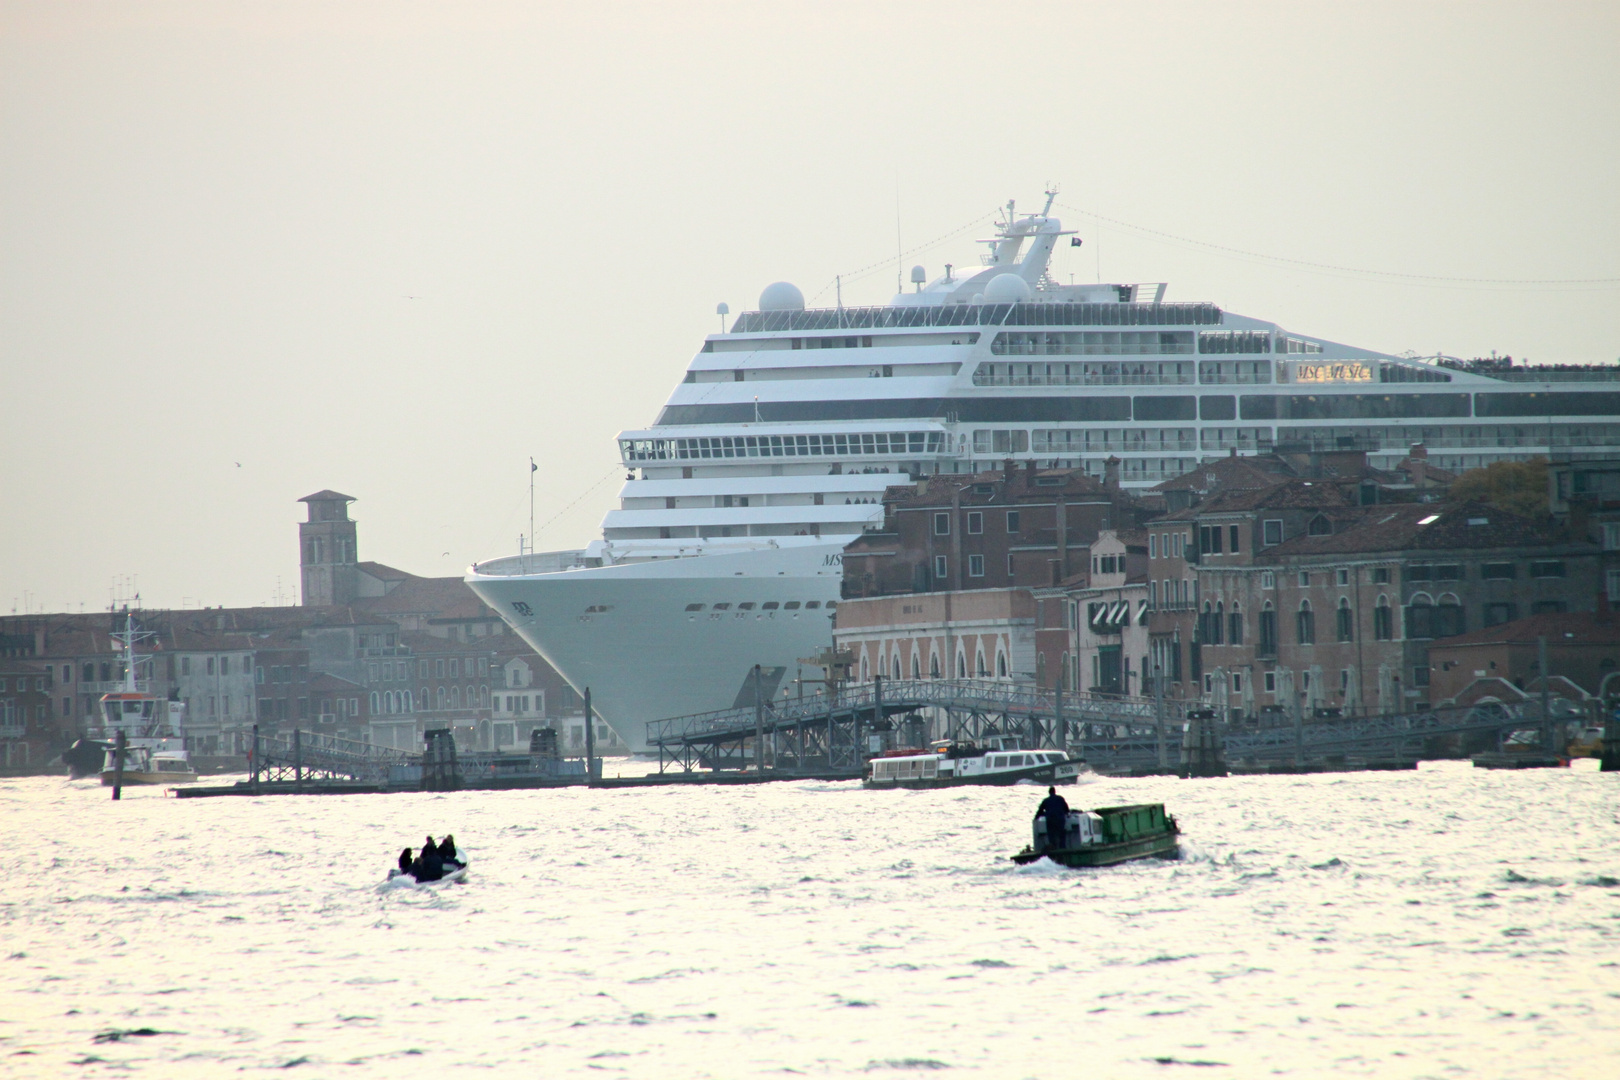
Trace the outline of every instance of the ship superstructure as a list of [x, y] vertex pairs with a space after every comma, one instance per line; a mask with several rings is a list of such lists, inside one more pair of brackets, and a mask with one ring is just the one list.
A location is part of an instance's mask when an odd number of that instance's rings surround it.
[[845, 543], [883, 520], [883, 489], [931, 475], [979, 472], [1015, 458], [1102, 475], [1108, 458], [1118, 458], [1122, 484], [1145, 487], [1185, 473], [1211, 457], [1266, 452], [1280, 445], [1367, 451], [1370, 465], [1388, 467], [1422, 442], [1433, 465], [1455, 470], [1577, 447], [1620, 446], [1620, 371], [1478, 371], [1358, 348], [1225, 311], [1214, 303], [1167, 301], [1165, 284], [1058, 284], [1047, 271], [1055, 246], [1070, 234], [1051, 213], [1051, 192], [1041, 213], [1018, 215], [1010, 202], [979, 267], [912, 271], [913, 288], [880, 307], [807, 308], [801, 291], [784, 281], [770, 285], [727, 331], [708, 336], [653, 424], [618, 435], [627, 480], [598, 540], [582, 551], [499, 559], [474, 566], [467, 581], [579, 690], [590, 686], [602, 716], [632, 745], [642, 745], [645, 720], [731, 705], [748, 695], [753, 664], [765, 666], [774, 692], [789, 689], [785, 673], [829, 640]]

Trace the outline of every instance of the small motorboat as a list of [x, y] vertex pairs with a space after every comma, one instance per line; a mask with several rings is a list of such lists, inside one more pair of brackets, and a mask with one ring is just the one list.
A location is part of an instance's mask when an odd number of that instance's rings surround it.
[[465, 881], [469, 864], [464, 852], [458, 851], [458, 858], [444, 861], [444, 874], [439, 878], [428, 881], [420, 881], [410, 871], [402, 871], [396, 866], [389, 870], [385, 885], [408, 885], [425, 887], [446, 883], [457, 883]]
[[1173, 816], [1166, 814], [1162, 804], [1140, 804], [1069, 812], [1063, 838], [1048, 838], [1046, 817], [1038, 813], [1034, 819], [1032, 843], [1010, 859], [1021, 866], [1045, 858], [1069, 867], [1098, 867], [1148, 857], [1175, 858], [1179, 853], [1179, 828]]

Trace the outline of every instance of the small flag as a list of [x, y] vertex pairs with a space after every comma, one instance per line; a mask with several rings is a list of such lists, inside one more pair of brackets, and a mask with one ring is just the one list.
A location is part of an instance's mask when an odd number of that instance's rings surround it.
[[1077, 236], [1073, 236], [1071, 239], [1071, 247], [1078, 247], [1082, 246], [1083, 242], [1081, 238]]
[[537, 466], [531, 457], [531, 473], [537, 470]]

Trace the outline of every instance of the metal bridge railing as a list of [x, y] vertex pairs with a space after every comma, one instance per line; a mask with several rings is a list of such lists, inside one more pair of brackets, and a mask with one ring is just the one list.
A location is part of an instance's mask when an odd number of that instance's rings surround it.
[[[1058, 702], [1056, 692], [988, 680], [884, 680], [880, 683], [859, 684], [808, 698], [771, 701], [764, 706], [764, 727], [769, 730], [824, 720], [829, 714], [844, 715], [877, 708], [880, 700], [885, 712], [900, 712], [929, 707], [957, 710], [1055, 716]], [[755, 726], [755, 708], [749, 706], [649, 721], [646, 736], [650, 745], [664, 745], [752, 731]], [[1126, 723], [1156, 720], [1158, 707], [1152, 698], [1103, 696], [1077, 692], [1062, 695], [1063, 717], [1074, 722]], [[1199, 707], [1197, 702], [1163, 701], [1165, 719], [1179, 722], [1189, 707]]]

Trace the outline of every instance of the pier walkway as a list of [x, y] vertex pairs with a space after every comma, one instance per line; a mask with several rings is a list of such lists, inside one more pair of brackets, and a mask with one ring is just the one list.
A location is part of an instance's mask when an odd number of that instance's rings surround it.
[[[303, 730], [256, 737], [256, 752], [249, 764], [254, 778], [246, 783], [251, 786], [292, 784], [295, 788], [349, 784], [384, 790], [415, 790], [423, 787], [425, 755]], [[441, 755], [427, 787], [519, 787], [585, 784], [587, 771], [583, 759], [564, 758], [551, 754], [504, 751]]]
[[[1177, 771], [1189, 713], [1210, 709], [1206, 702], [1064, 694], [985, 680], [876, 680], [813, 696], [648, 722], [647, 741], [659, 754], [660, 773], [669, 768], [741, 769], [755, 765], [757, 744], [763, 747], [764, 766], [780, 771], [859, 776], [866, 758], [887, 748], [924, 746], [935, 737], [978, 741], [997, 736], [1014, 736], [1028, 749], [1063, 749], [1103, 773]], [[1502, 745], [1512, 732], [1540, 728], [1539, 706], [1531, 703], [1491, 704], [1398, 714], [1296, 720], [1275, 726], [1209, 721], [1229, 763], [1254, 768], [1410, 767], [1423, 758], [1458, 756], [1469, 746]]]
[[881, 678], [826, 694], [769, 702], [761, 708], [736, 708], [648, 722], [647, 743], [658, 750], [661, 772], [667, 767], [737, 769], [753, 763], [755, 736], [763, 736], [767, 766], [782, 770], [860, 775], [865, 758], [889, 746], [924, 746], [932, 737], [977, 741], [999, 736], [1017, 737], [1025, 747], [1062, 749], [1116, 769], [1174, 769], [1187, 710], [1202, 707], [1196, 702], [1066, 694], [983, 680], [890, 680]]

